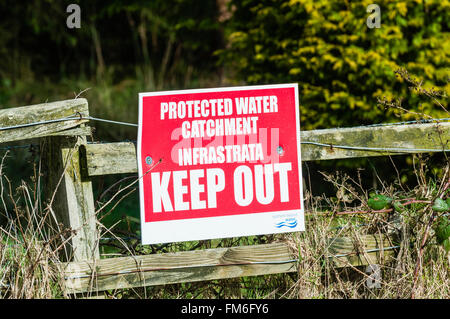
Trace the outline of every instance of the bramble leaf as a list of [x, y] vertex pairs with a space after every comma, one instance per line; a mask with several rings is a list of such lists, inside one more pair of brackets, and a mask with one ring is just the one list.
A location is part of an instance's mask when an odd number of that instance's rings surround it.
[[445, 212], [449, 210], [449, 206], [447, 204], [444, 200], [440, 198], [436, 198], [435, 202], [434, 200], [434, 204], [432, 207], [433, 210], [437, 212]]
[[386, 206], [392, 202], [392, 198], [390, 198], [384, 195], [379, 194], [372, 196], [368, 201], [368, 205], [371, 209], [376, 210], [381, 210], [386, 207]]
[[440, 218], [437, 224], [435, 231], [436, 239], [439, 244], [443, 244], [447, 251], [449, 247], [450, 249], [450, 221], [448, 217], [445, 216]]

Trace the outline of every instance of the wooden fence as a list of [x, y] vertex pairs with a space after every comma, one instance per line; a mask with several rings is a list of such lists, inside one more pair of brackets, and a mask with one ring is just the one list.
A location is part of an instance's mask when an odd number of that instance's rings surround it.
[[[79, 293], [145, 286], [290, 272], [296, 272], [298, 257], [288, 243], [280, 242], [269, 244], [210, 249], [101, 259], [99, 254], [98, 231], [91, 180], [93, 176], [124, 173], [137, 173], [136, 148], [132, 142], [88, 144], [86, 136], [90, 135], [88, 101], [83, 98], [0, 110], [0, 143], [40, 138], [46, 170], [47, 196], [57, 189], [53, 207], [59, 221], [77, 232], [66, 246], [73, 259], [59, 265], [64, 275], [66, 293]], [[301, 142], [302, 161], [323, 160], [441, 151], [450, 138], [450, 122], [437, 123], [397, 125], [301, 131]], [[353, 239], [344, 237], [328, 239], [328, 257], [338, 267], [379, 263], [381, 256], [384, 260], [394, 257], [394, 250], [385, 248], [393, 246], [390, 233], [381, 236], [365, 235], [360, 238], [360, 249], [357, 249]]]

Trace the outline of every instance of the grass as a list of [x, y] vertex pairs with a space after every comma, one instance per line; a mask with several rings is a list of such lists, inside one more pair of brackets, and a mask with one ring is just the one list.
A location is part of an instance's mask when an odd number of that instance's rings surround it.
[[[108, 298], [409, 298], [437, 298], [446, 299], [450, 298], [449, 255], [436, 241], [431, 229], [420, 259], [421, 246], [432, 212], [427, 203], [415, 203], [396, 213], [376, 214], [335, 215], [341, 210], [367, 211], [368, 192], [358, 182], [341, 174], [325, 176], [325, 180], [333, 181], [337, 197], [313, 196], [306, 189], [306, 231], [299, 233], [247, 237], [145, 246], [140, 245], [139, 240], [132, 238], [128, 241], [102, 240], [106, 237], [133, 235], [134, 225], [128, 234], [112, 225], [100, 226], [101, 251], [105, 258], [117, 256], [142, 254], [268, 243], [281, 240], [288, 242], [299, 257], [298, 273], [278, 274], [270, 275], [117, 290], [104, 292]], [[12, 158], [6, 153], [1, 162], [0, 171], [0, 211], [4, 220], [0, 229], [0, 298], [70, 298], [63, 291], [62, 275], [57, 265], [66, 258], [62, 243], [72, 235], [55, 221], [52, 203], [42, 198], [42, 185], [39, 159], [34, 164], [34, 173], [29, 179], [17, 182], [15, 188], [3, 169]], [[394, 226], [399, 227], [398, 240], [393, 244], [400, 247], [396, 250], [396, 257], [392, 262], [380, 263], [381, 283], [380, 288], [369, 288], [367, 282], [369, 277], [364, 266], [338, 268], [329, 257], [327, 237], [349, 237], [357, 239], [366, 234], [380, 234], [397, 230]], [[448, 178], [449, 163], [444, 163], [436, 177], [426, 171], [426, 165], [417, 165], [417, 185], [412, 189], [400, 184], [381, 185], [380, 193], [399, 198], [415, 198], [429, 201], [443, 191], [443, 184]], [[132, 218], [127, 222], [133, 224], [139, 222]], [[116, 202], [122, 199], [118, 195]]]
[[55, 232], [51, 205], [44, 208], [40, 197], [41, 183], [41, 178], [39, 170], [31, 177], [32, 185], [22, 180], [18, 187], [13, 189], [11, 181], [3, 172], [8, 153], [3, 156], [0, 168], [0, 188], [1, 212], [5, 221], [1, 224], [0, 231], [0, 297], [5, 298], [54, 298], [62, 294], [60, 276], [54, 265], [59, 262], [61, 247], [54, 246], [59, 235], [64, 235], [64, 231]]

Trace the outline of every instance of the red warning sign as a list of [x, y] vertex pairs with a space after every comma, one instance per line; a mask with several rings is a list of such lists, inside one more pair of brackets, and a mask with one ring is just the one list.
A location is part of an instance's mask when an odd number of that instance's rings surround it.
[[272, 85], [139, 93], [138, 163], [140, 182], [141, 232], [143, 244], [184, 241], [298, 231], [304, 230], [303, 204], [301, 178], [300, 132], [297, 84]]

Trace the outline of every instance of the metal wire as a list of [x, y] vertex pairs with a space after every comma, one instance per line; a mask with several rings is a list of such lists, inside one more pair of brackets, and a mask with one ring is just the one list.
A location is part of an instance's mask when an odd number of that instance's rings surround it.
[[0, 127], [0, 131], [12, 129], [27, 127], [57, 122], [68, 121], [75, 120], [79, 120], [87, 117], [80, 116], [71, 116], [57, 119], [47, 120], [29, 123], [13, 125], [12, 126]]
[[[433, 122], [437, 123], [446, 121], [450, 121], [450, 118], [442, 118], [438, 119], [427, 119], [415, 120], [399, 122], [391, 123], [382, 123], [372, 124], [361, 126], [355, 126], [358, 127], [379, 127], [388, 126], [403, 125], [416, 124], [433, 123]], [[81, 118], [88, 119], [98, 121], [115, 124], [132, 126], [134, 127], [138, 127], [138, 124], [118, 121], [110, 120], [88, 116], [84, 117], [84, 116]]]
[[[104, 122], [114, 124], [138, 127], [138, 124], [112, 120], [99, 118], [91, 116], [85, 116], [80, 113], [75, 113], [74, 115], [67, 117], [56, 119], [35, 122], [15, 125], [11, 126], [4, 127], [0, 127], [0, 130], [5, 130], [26, 127], [37, 125], [45, 124], [63, 121], [76, 120], [86, 119], [96, 121]], [[446, 121], [450, 121], [450, 118], [440, 118], [438, 119], [424, 119], [407, 121], [391, 123], [381, 123], [365, 125], [355, 127], [380, 127], [384, 126], [407, 125], [412, 124], [437, 123]]]
[[354, 146], [342, 145], [338, 145], [323, 143], [307, 141], [301, 141], [300, 144], [307, 144], [319, 146], [324, 147], [336, 148], [354, 150], [376, 151], [381, 152], [403, 152], [407, 153], [414, 152], [446, 152], [450, 151], [450, 149], [430, 149], [408, 148], [394, 148], [374, 147]]
[[[430, 123], [434, 122], [437, 123], [445, 121], [450, 121], [450, 118], [442, 118], [438, 119], [427, 119], [415, 120], [399, 122], [391, 123], [385, 123], [373, 124], [361, 126], [356, 126], [359, 127], [374, 127], [391, 126], [400, 125], [419, 124]], [[99, 118], [94, 117], [90, 116], [84, 116], [81, 118], [109, 123], [121, 125], [125, 125], [129, 126], [138, 127], [138, 124], [118, 121]]]
[[[354, 146], [342, 145], [338, 145], [323, 143], [314, 142], [306, 141], [301, 141], [300, 144], [306, 144], [324, 147], [344, 149], [357, 150], [373, 151], [384, 152], [399, 152], [403, 153], [420, 152], [449, 152], [450, 149], [430, 149], [408, 148], [390, 148], [372, 147]], [[0, 151], [5, 150], [19, 149], [24, 148], [28, 148], [32, 146], [35, 147], [40, 146], [37, 144], [27, 144], [25, 145], [16, 145], [8, 146], [0, 148]], [[94, 142], [88, 142], [88, 144], [102, 144], [113, 143], [106, 141], [98, 141]], [[134, 140], [124, 140], [120, 142], [125, 142], [138, 143]]]
[[108, 123], [138, 127], [138, 124], [124, 122], [104, 119], [94, 117], [90, 116], [85, 116], [81, 114], [78, 113], [68, 117], [66, 117], [55, 119], [28, 123], [13, 125], [4, 127], [0, 127], [0, 131], [27, 127], [39, 125], [52, 123], [66, 121], [86, 119], [91, 120], [104, 122]]
[[87, 119], [97, 121], [109, 123], [113, 124], [124, 125], [129, 126], [138, 127], [138, 124], [132, 123], [123, 122], [119, 121], [110, 120], [98, 118], [90, 116], [86, 116], [88, 117], [82, 117], [83, 119]]
[[360, 126], [358, 127], [380, 127], [387, 126], [404, 125], [415, 124], [436, 123], [450, 121], [450, 118], [440, 118], [438, 119], [424, 119], [407, 121], [390, 123], [381, 123], [371, 124]]

